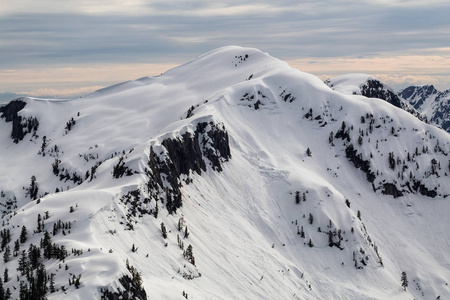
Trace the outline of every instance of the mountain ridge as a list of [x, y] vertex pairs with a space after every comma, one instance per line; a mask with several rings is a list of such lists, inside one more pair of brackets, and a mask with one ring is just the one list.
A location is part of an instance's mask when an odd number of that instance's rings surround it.
[[408, 101], [418, 110], [422, 112], [429, 119], [431, 123], [449, 132], [450, 130], [450, 120], [449, 122], [450, 114], [450, 90], [442, 91], [442, 92], [435, 89], [433, 85], [426, 85], [422, 86], [410, 86], [398, 92], [399, 96], [402, 97]]
[[[143, 79], [94, 93], [85, 98], [62, 102], [24, 99], [25, 106], [16, 113], [23, 119], [36, 118], [40, 124], [15, 142], [11, 137], [11, 122], [0, 120], [1, 162], [9, 172], [1, 177], [4, 230], [10, 230], [12, 239], [3, 246], [12, 248], [23, 223], [28, 229], [28, 237], [18, 251], [28, 250], [31, 243], [38, 246], [48, 230], [55, 244], [72, 250], [63, 260], [42, 258], [41, 262], [54, 280], [55, 291], [46, 290], [48, 299], [59, 299], [68, 291], [74, 299], [99, 298], [103, 295], [108, 299], [131, 292], [135, 298], [154, 298], [192, 299], [269, 298], [315, 299], [319, 298], [432, 299], [448, 293], [448, 259], [444, 256], [449, 239], [448, 230], [448, 167], [445, 159], [450, 150], [450, 139], [448, 134], [381, 100], [333, 91], [314, 76], [292, 69], [285, 63], [255, 49], [226, 46], [156, 77]], [[2, 285], [18, 297], [20, 292], [12, 290], [22, 282], [32, 288], [21, 273]], [[12, 255], [5, 263], [12, 276], [20, 257]], [[404, 292], [400, 275], [405, 270], [411, 285]], [[70, 230], [58, 228], [59, 220], [70, 223]], [[39, 232], [38, 213], [45, 220]]]

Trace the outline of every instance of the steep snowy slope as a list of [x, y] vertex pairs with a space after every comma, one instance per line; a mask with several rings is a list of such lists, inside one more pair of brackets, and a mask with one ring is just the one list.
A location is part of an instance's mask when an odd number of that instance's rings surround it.
[[436, 90], [433, 85], [425, 85], [423, 86], [411, 86], [399, 92], [399, 96], [407, 100], [431, 122], [429, 123], [435, 124], [450, 133], [450, 90], [442, 92]]
[[[225, 46], [156, 77], [142, 78], [98, 91], [83, 99], [57, 101], [22, 98], [0, 108], [0, 141], [2, 232], [3, 271], [8, 269], [9, 275], [2, 285], [16, 298], [45, 294], [48, 299], [60, 299], [69, 295], [71, 299], [117, 299], [118, 295], [135, 299], [383, 299], [436, 299], [450, 294], [449, 223], [449, 164], [450, 138], [448, 134], [381, 100], [334, 91], [313, 76], [290, 68], [287, 64], [255, 49]], [[402, 287], [401, 272], [406, 274], [409, 284], [405, 291]]]

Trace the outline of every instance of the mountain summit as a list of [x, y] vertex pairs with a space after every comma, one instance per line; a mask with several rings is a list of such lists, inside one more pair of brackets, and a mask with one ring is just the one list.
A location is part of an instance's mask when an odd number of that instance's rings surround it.
[[71, 299], [363, 299], [435, 299], [450, 294], [448, 246], [450, 242], [449, 217], [450, 135], [382, 99], [344, 93], [332, 89], [312, 75], [290, 68], [286, 63], [256, 49], [231, 46], [218, 49], [156, 77], [146, 77], [100, 90], [84, 98], [63, 101], [20, 98], [0, 107], [0, 209], [2, 214], [1, 245], [3, 259], [0, 297], [10, 293], [13, 299], [61, 299], [70, 295]]

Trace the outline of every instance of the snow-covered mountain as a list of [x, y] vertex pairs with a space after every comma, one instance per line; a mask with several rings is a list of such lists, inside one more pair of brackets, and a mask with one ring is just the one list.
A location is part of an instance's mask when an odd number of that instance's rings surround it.
[[399, 96], [388, 86], [370, 75], [361, 73], [353, 73], [338, 76], [325, 81], [328, 86], [335, 90], [346, 94], [361, 95], [370, 98], [376, 98], [384, 100], [389, 103], [410, 113], [423, 121], [427, 120], [407, 101]]
[[435, 89], [433, 85], [425, 85], [423, 86], [411, 86], [404, 89], [399, 92], [399, 96], [405, 99], [427, 118], [430, 122], [440, 127], [450, 133], [450, 90], [448, 90], [441, 92]]
[[285, 63], [255, 49], [225, 46], [156, 77], [146, 77], [100, 90], [84, 98], [66, 101], [19, 98], [0, 108], [0, 179], [2, 222], [1, 230], [3, 261], [2, 287], [15, 299], [65, 299], [256, 299], [444, 299], [450, 295], [449, 166], [450, 138], [449, 134], [382, 100], [333, 90], [314, 76], [292, 69]]

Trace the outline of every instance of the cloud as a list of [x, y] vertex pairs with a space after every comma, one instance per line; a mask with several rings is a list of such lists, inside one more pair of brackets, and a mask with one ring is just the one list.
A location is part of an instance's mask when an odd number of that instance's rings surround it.
[[[32, 69], [74, 67], [90, 65], [163, 64], [180, 64], [213, 49], [227, 45], [238, 45], [255, 47], [283, 60], [305, 59], [312, 61], [323, 61], [328, 58], [328, 70], [321, 70], [321, 74], [332, 74], [347, 69], [370, 67], [366, 72], [388, 73], [383, 66], [392, 66], [420, 74], [428, 70], [429, 74], [450, 74], [437, 64], [427, 62], [420, 57], [447, 56], [445, 52], [450, 48], [448, 13], [450, 5], [447, 1], [420, 2], [416, 0], [409, 1], [355, 0], [322, 0], [303, 2], [291, 0], [270, 1], [228, 0], [213, 2], [205, 0], [182, 1], [142, 0], [112, 1], [87, 0], [57, 1], [53, 0], [0, 1], [0, 70], [11, 69]], [[377, 61], [376, 58], [389, 58], [396, 59], [400, 57], [412, 59], [401, 59], [402, 66], [393, 61]], [[0, 90], [6, 90], [11, 86], [0, 81]], [[38, 77], [33, 87], [23, 86], [25, 90], [34, 89], [40, 81]], [[93, 85], [101, 85], [110, 81], [104, 80]], [[370, 61], [354, 60], [359, 57]], [[415, 63], [413, 57], [419, 57]], [[351, 64], [345, 68], [344, 63]]]
[[35, 90], [25, 91], [19, 94], [25, 94], [29, 96], [38, 97], [64, 98], [68, 98], [79, 97], [90, 94], [91, 93], [104, 87], [102, 86], [86, 86], [88, 87], [70, 88], [61, 88], [57, 89], [47, 88], [40, 88]]
[[29, 69], [18, 69], [0, 70], [0, 82], [5, 86], [9, 87], [9, 91], [22, 94], [26, 94], [34, 96], [49, 96], [66, 97], [76, 96], [89, 93], [100, 88], [125, 81], [142, 77], [158, 75], [175, 66], [174, 64], [99, 64], [95, 65], [80, 65], [69, 67], [44, 67]]

